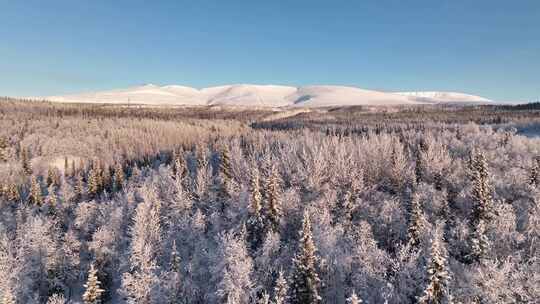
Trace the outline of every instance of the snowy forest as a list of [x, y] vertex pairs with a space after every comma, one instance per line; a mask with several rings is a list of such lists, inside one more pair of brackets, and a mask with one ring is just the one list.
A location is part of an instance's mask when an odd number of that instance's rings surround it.
[[533, 107], [499, 107], [493, 106], [396, 108], [376, 111], [368, 108], [313, 110], [309, 113], [279, 116], [270, 111], [229, 111], [222, 109], [174, 109], [66, 104], [0, 99], [0, 301], [4, 304], [43, 303], [142, 303], [313, 304], [408, 303], [540, 303], [540, 137], [528, 136], [540, 129], [539, 111]]

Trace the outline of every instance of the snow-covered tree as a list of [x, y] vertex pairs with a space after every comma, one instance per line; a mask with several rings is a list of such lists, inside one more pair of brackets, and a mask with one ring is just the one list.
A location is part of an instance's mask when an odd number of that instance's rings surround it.
[[278, 171], [275, 165], [271, 163], [268, 169], [267, 179], [264, 184], [264, 191], [266, 199], [265, 206], [265, 217], [267, 221], [267, 227], [275, 232], [279, 231], [279, 227], [280, 221], [282, 214], [281, 189], [281, 185], [282, 181]]
[[346, 303], [349, 304], [358, 304], [362, 303], [362, 301], [357, 295], [354, 291], [346, 300]]
[[84, 285], [85, 291], [83, 295], [83, 300], [85, 304], [97, 304], [101, 303], [102, 294], [106, 291], [101, 288], [101, 283], [98, 278], [97, 270], [92, 263], [88, 272], [88, 276], [86, 284]]
[[419, 297], [418, 302], [422, 304], [447, 304], [452, 303], [452, 299], [449, 293], [449, 285], [450, 275], [448, 267], [446, 246], [443, 239], [443, 231], [442, 224], [439, 223], [432, 237], [429, 258], [427, 265], [427, 283], [422, 295]]
[[248, 235], [247, 235], [251, 250], [257, 250], [261, 244], [265, 235], [265, 224], [262, 212], [262, 196], [260, 190], [260, 183], [259, 172], [257, 167], [253, 167], [251, 172], [250, 189], [250, 202], [249, 217], [247, 221], [246, 227], [248, 231]]
[[238, 236], [231, 232], [227, 232], [219, 237], [219, 244], [216, 259], [216, 264], [213, 270], [215, 277], [214, 282], [216, 289], [214, 295], [216, 302], [235, 304], [246, 304], [250, 303], [253, 291], [253, 283], [251, 279], [253, 265], [245, 245], [244, 236], [240, 234]]
[[408, 239], [412, 246], [416, 246], [420, 243], [423, 231], [426, 227], [427, 221], [425, 217], [420, 199], [418, 195], [414, 194], [411, 201], [410, 210], [408, 230]]
[[30, 190], [29, 197], [29, 203], [34, 205], [41, 206], [43, 203], [43, 195], [40, 182], [37, 178], [38, 177], [33, 176], [31, 180]]
[[316, 268], [317, 259], [316, 252], [316, 248], [313, 240], [311, 224], [310, 218], [307, 212], [305, 212], [303, 218], [302, 228], [300, 232], [299, 248], [293, 260], [293, 272], [291, 278], [291, 291], [290, 304], [309, 304], [320, 303], [322, 299], [319, 292], [321, 281], [319, 278]]
[[281, 269], [278, 273], [278, 276], [276, 280], [274, 288], [274, 292], [273, 303], [276, 304], [286, 304], [288, 301], [288, 284], [285, 278], [284, 273]]

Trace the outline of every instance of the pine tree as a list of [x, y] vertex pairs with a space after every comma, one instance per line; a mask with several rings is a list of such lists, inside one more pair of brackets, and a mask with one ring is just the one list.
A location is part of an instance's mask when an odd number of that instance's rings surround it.
[[28, 149], [23, 147], [22, 149], [21, 147], [21, 160], [23, 171], [25, 174], [30, 175], [32, 174], [32, 169], [30, 163], [29, 157], [29, 153]]
[[88, 195], [92, 198], [96, 197], [100, 192], [101, 192], [103, 183], [102, 176], [101, 167], [100, 169], [99, 163], [93, 165], [89, 173], [88, 180]]
[[468, 257], [470, 261], [475, 262], [481, 262], [488, 257], [490, 249], [490, 242], [487, 236], [486, 229], [486, 225], [485, 221], [481, 219], [476, 224], [471, 234], [470, 239], [470, 252]]
[[533, 160], [533, 165], [531, 169], [529, 180], [529, 184], [533, 186], [539, 186], [540, 184], [540, 157], [538, 157]]
[[288, 285], [283, 272], [281, 269], [278, 274], [278, 279], [277, 277], [274, 289], [274, 299], [273, 303], [276, 304], [283, 304], [287, 303], [288, 299], [287, 295], [288, 293]]
[[266, 182], [264, 191], [266, 196], [267, 201], [265, 205], [266, 208], [265, 213], [266, 220], [268, 221], [267, 226], [275, 232], [278, 232], [279, 230], [280, 219], [282, 215], [281, 204], [281, 178], [274, 164], [270, 164], [268, 178], [267, 182]]
[[12, 291], [8, 289], [9, 290], [5, 290], [1, 300], [2, 300], [2, 304], [17, 304], [17, 301]]
[[21, 198], [19, 190], [16, 184], [12, 183], [8, 186], [6, 196], [9, 201], [13, 202], [17, 202], [21, 200]]
[[259, 172], [255, 164], [252, 170], [251, 174], [250, 191], [250, 212], [246, 227], [248, 231], [247, 235], [249, 244], [252, 251], [256, 251], [262, 243], [265, 233], [265, 225], [264, 220], [262, 214], [262, 196], [260, 190]]
[[346, 303], [349, 304], [358, 304], [362, 303], [362, 300], [357, 296], [355, 292], [353, 292], [350, 297], [347, 298]]
[[47, 304], [64, 304], [67, 302], [64, 296], [65, 295], [59, 294], [54, 294], [50, 296], [47, 301]]
[[71, 168], [70, 175], [71, 177], [75, 177], [77, 173], [75, 162], [73, 159], [71, 163]]
[[447, 264], [447, 253], [442, 233], [442, 224], [438, 224], [431, 243], [430, 257], [428, 261], [427, 270], [427, 284], [424, 290], [423, 295], [419, 297], [418, 302], [421, 304], [447, 304], [451, 303], [451, 299], [448, 288], [450, 276]]
[[6, 162], [7, 160], [7, 151], [6, 153], [7, 146], [7, 142], [4, 137], [0, 137], [0, 162]]
[[69, 163], [67, 155], [64, 159], [64, 176], [67, 177], [70, 175], [69, 172]]
[[415, 154], [415, 173], [416, 183], [420, 183], [423, 181], [424, 173], [424, 168], [423, 157], [422, 152], [420, 147], [418, 147]]
[[187, 163], [186, 165], [185, 157], [182, 151], [178, 151], [180, 152], [175, 153], [174, 152], [172, 169], [173, 177], [177, 179], [182, 180], [187, 176], [188, 172]]
[[84, 286], [85, 287], [85, 291], [83, 295], [83, 300], [85, 304], [97, 304], [101, 303], [101, 297], [105, 290], [100, 287], [100, 282], [98, 279], [97, 271], [92, 263], [89, 272], [87, 282]]
[[55, 179], [53, 169], [52, 167], [49, 167], [47, 171], [46, 184], [47, 188], [55, 182]]
[[125, 180], [124, 170], [123, 169], [121, 164], [117, 163], [114, 170], [114, 190], [118, 191], [122, 189], [123, 188], [123, 184]]
[[260, 297], [257, 302], [257, 304], [270, 304], [270, 297], [269, 295], [265, 290]]
[[54, 212], [58, 203], [58, 199], [56, 193], [56, 188], [53, 183], [52, 185], [49, 186], [48, 190], [48, 194], [46, 199], [46, 203], [47, 203], [49, 207], [51, 212]]
[[487, 253], [488, 244], [489, 244], [486, 233], [487, 224], [493, 218], [493, 204], [490, 192], [491, 190], [489, 183], [489, 173], [487, 167], [487, 162], [483, 153], [480, 152], [475, 155], [472, 166], [473, 188], [472, 192], [473, 204], [474, 202], [471, 223], [471, 245], [469, 257], [472, 262], [477, 262], [484, 258]]
[[83, 177], [82, 174], [78, 174], [76, 179], [74, 187], [75, 195], [76, 199], [80, 200], [81, 199], [83, 198], [85, 193]]
[[219, 174], [219, 195], [222, 200], [222, 212], [225, 208], [225, 201], [230, 198], [230, 189], [232, 185], [232, 171], [230, 161], [229, 150], [226, 144], [221, 151], [220, 155]]
[[417, 194], [413, 194], [411, 202], [411, 207], [409, 219], [408, 233], [408, 237], [409, 241], [412, 246], [418, 246], [420, 242], [421, 234], [423, 229], [425, 229], [427, 220], [426, 220], [420, 200]]
[[316, 269], [316, 265], [317, 260], [316, 253], [316, 249], [312, 235], [310, 218], [306, 211], [304, 214], [302, 229], [300, 233], [299, 249], [293, 260], [293, 272], [291, 280], [291, 296], [290, 300], [291, 304], [312, 304], [321, 302], [321, 298], [318, 291], [320, 282]]
[[36, 205], [41, 206], [43, 202], [43, 196], [42, 192], [41, 185], [37, 177], [33, 176], [31, 180], [30, 190], [29, 199], [29, 203], [32, 204]]

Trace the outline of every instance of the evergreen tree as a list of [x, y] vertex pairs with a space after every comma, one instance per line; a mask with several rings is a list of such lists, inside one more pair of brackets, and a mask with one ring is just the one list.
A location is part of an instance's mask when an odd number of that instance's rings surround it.
[[232, 184], [232, 171], [230, 161], [229, 150], [226, 144], [221, 151], [220, 155], [219, 174], [219, 195], [222, 201], [222, 212], [225, 208], [225, 201], [230, 198], [230, 192]]
[[79, 200], [83, 198], [85, 193], [83, 177], [81, 173], [80, 172], [77, 176], [74, 187], [75, 197], [75, 198]]
[[411, 202], [411, 208], [409, 217], [408, 234], [408, 239], [412, 246], [419, 246], [422, 231], [425, 229], [427, 220], [426, 220], [420, 200], [417, 194], [413, 194]]
[[259, 298], [257, 302], [257, 304], [270, 304], [270, 297], [269, 295], [265, 290]]
[[4, 137], [0, 137], [0, 162], [6, 162], [7, 160], [7, 150], [6, 152], [7, 146], [7, 142]]
[[29, 153], [28, 149], [23, 147], [22, 149], [21, 147], [21, 160], [23, 171], [25, 174], [30, 175], [32, 174], [32, 170], [29, 157]]
[[101, 191], [102, 189], [103, 184], [102, 175], [101, 169], [99, 163], [95, 163], [92, 167], [89, 173], [88, 180], [88, 195], [92, 198], [96, 197]]
[[64, 295], [56, 293], [49, 297], [47, 301], [47, 304], [64, 304], [67, 302], [64, 296]]
[[2, 304], [17, 304], [17, 301], [11, 290], [7, 289], [9, 290], [5, 290], [3, 295], [2, 298]]
[[29, 203], [35, 205], [41, 206], [43, 202], [43, 195], [40, 182], [37, 178], [38, 177], [33, 176], [31, 180], [30, 190], [29, 199]]
[[284, 304], [288, 302], [288, 285], [283, 272], [281, 269], [278, 274], [278, 279], [277, 277], [274, 289], [274, 299], [273, 303], [276, 304]]
[[119, 163], [117, 163], [114, 170], [114, 190], [117, 191], [121, 190], [123, 187], [123, 186], [125, 179], [124, 171], [121, 164]]
[[56, 193], [56, 188], [53, 183], [53, 185], [50, 185], [48, 189], [48, 194], [46, 200], [46, 202], [50, 209], [50, 212], [54, 212], [58, 203], [58, 199]]
[[451, 303], [451, 299], [448, 287], [450, 276], [447, 264], [447, 253], [444, 241], [443, 240], [442, 224], [438, 224], [431, 242], [430, 255], [427, 267], [427, 284], [422, 295], [417, 301], [421, 304], [447, 304]]
[[100, 286], [101, 284], [98, 278], [97, 271], [92, 263], [88, 275], [87, 283], [83, 286], [85, 287], [85, 291], [83, 295], [83, 300], [85, 304], [97, 304], [101, 303], [101, 298], [104, 291]]
[[266, 196], [267, 201], [265, 205], [266, 208], [265, 213], [265, 217], [268, 222], [267, 227], [271, 229], [275, 232], [279, 232], [279, 227], [280, 219], [282, 215], [281, 204], [281, 178], [277, 169], [274, 164], [270, 164], [268, 177], [265, 187], [264, 191]]
[[486, 233], [486, 225], [485, 221], [481, 219], [475, 225], [470, 237], [470, 252], [468, 257], [470, 261], [475, 262], [481, 262], [488, 257], [490, 249], [490, 245], [491, 245]]
[[493, 204], [490, 192], [491, 190], [489, 183], [489, 175], [486, 158], [483, 153], [480, 152], [475, 155], [472, 167], [473, 186], [472, 195], [474, 205], [471, 222], [471, 245], [469, 257], [472, 262], [477, 262], [485, 257], [489, 243], [486, 234], [487, 223], [493, 218]]
[[177, 179], [182, 180], [188, 175], [188, 170], [184, 155], [182, 151], [176, 153], [175, 154], [174, 152], [172, 169], [173, 177]]
[[259, 247], [263, 241], [265, 233], [265, 225], [264, 220], [262, 214], [262, 196], [260, 190], [259, 172], [255, 164], [252, 170], [251, 174], [250, 191], [250, 212], [246, 227], [248, 231], [247, 235], [249, 244], [252, 251], [256, 251]]
[[47, 187], [51, 186], [55, 181], [54, 173], [53, 168], [49, 167], [47, 171], [46, 184]]
[[418, 147], [415, 153], [415, 173], [416, 183], [420, 183], [423, 181], [424, 175], [424, 169], [423, 156], [422, 151], [420, 147]]
[[320, 282], [316, 269], [316, 265], [317, 260], [316, 253], [316, 248], [313, 240], [310, 219], [308, 214], [306, 211], [304, 214], [302, 229], [300, 233], [299, 249], [293, 260], [293, 272], [291, 280], [291, 296], [290, 300], [291, 304], [312, 304], [321, 302], [321, 298], [318, 291]]
[[13, 202], [17, 202], [21, 200], [21, 198], [19, 190], [16, 184], [12, 183], [8, 186], [7, 190], [6, 197], [9, 201]]
[[350, 297], [347, 298], [346, 301], [347, 304], [358, 304], [362, 303], [362, 300], [357, 296], [355, 292], [353, 292]]
[[67, 155], [64, 159], [64, 176], [67, 177], [70, 175], [69, 172], [69, 163]]
[[536, 157], [533, 161], [533, 165], [531, 169], [529, 180], [529, 184], [533, 186], [537, 186], [540, 185], [540, 157]]

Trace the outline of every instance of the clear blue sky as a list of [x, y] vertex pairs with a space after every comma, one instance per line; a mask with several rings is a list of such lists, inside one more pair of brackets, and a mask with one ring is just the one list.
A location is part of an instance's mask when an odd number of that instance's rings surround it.
[[0, 95], [45, 95], [125, 87], [144, 83], [177, 84], [199, 87], [235, 83], [283, 84], [290, 85], [323, 84], [338, 84], [385, 90], [447, 90], [467, 92], [498, 100], [526, 101], [540, 98], [540, 1], [536, 0], [447, 0], [308, 1], [216, 0], [167, 1], [81, 0], [50, 1], [36, 0], [0, 0]]

